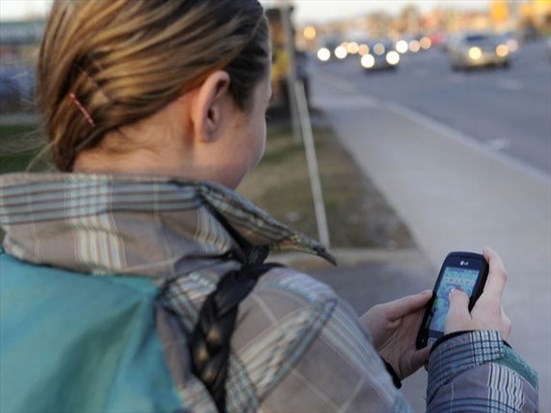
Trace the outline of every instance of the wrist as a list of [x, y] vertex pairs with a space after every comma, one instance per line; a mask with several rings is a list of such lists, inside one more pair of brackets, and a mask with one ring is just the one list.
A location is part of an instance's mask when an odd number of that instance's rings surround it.
[[433, 345], [430, 350], [431, 354], [442, 344], [448, 341], [449, 340], [459, 336], [473, 332], [474, 330], [464, 330], [462, 331], [457, 331], [450, 333], [448, 333], [437, 339], [437, 340]]

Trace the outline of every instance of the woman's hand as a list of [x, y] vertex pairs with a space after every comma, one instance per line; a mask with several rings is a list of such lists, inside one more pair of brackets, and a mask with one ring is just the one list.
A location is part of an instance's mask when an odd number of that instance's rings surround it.
[[497, 330], [501, 335], [503, 340], [507, 339], [511, 332], [511, 322], [503, 310], [502, 305], [502, 294], [507, 281], [507, 275], [502, 261], [499, 255], [494, 251], [490, 249], [486, 249], [482, 252], [489, 265], [489, 274], [482, 294], [476, 302], [470, 314], [468, 308], [469, 298], [464, 292], [458, 289], [452, 290], [450, 294], [450, 308], [447, 317], [445, 327], [445, 334], [459, 331], [478, 330]]
[[416, 337], [420, 327], [426, 306], [431, 297], [431, 290], [427, 290], [418, 294], [404, 297], [394, 301], [377, 305], [372, 308], [361, 317], [362, 324], [372, 333], [374, 347], [384, 360], [390, 363], [399, 378], [403, 379], [412, 374], [428, 362], [429, 353], [430, 349], [428, 347], [418, 351], [415, 345]]

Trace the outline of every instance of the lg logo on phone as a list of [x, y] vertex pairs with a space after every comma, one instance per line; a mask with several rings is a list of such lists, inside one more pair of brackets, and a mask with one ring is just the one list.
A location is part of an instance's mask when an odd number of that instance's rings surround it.
[[460, 262], [460, 266], [468, 266], [469, 264], [469, 262], [467, 261], [461, 260]]

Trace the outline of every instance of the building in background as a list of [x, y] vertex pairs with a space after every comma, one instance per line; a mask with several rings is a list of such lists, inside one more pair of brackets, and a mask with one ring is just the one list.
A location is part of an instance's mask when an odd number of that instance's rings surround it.
[[[306, 26], [312, 26], [317, 32], [317, 40], [341, 36], [344, 40], [351, 31], [364, 31], [365, 35], [372, 38], [389, 37], [393, 38], [424, 35], [439, 39], [448, 34], [455, 34], [466, 31], [482, 31], [517, 32], [521, 40], [531, 40], [537, 37], [551, 36], [551, 0], [491, 0], [483, 7], [477, 6], [475, 1], [472, 8], [460, 7], [454, 7], [454, 2], [441, 3], [436, 1], [431, 9], [421, 8], [418, 3], [413, 2], [394, 14], [383, 8], [348, 19], [336, 19], [323, 23], [316, 23], [304, 22], [296, 33], [300, 34]], [[323, 46], [310, 40], [299, 39], [307, 44], [310, 51]]]
[[520, 28], [521, 28], [527, 40], [531, 40], [539, 36], [551, 36], [551, 0], [529, 0], [518, 4], [516, 10], [518, 15]]

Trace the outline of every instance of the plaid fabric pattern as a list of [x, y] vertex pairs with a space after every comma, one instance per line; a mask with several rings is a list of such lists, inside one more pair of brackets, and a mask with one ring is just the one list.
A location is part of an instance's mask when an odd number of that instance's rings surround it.
[[504, 346], [498, 333], [493, 331], [479, 331], [470, 333], [472, 340], [466, 340], [467, 335], [459, 336], [462, 342], [445, 342], [436, 348], [433, 353], [441, 356], [432, 358], [429, 367], [434, 372], [430, 377], [431, 383], [427, 394], [429, 402], [434, 396], [434, 392], [453, 376], [472, 367], [496, 360], [503, 356], [503, 348]]
[[[296, 250], [315, 254], [332, 259], [322, 245], [280, 223], [236, 193], [216, 183], [187, 182], [183, 180], [151, 177], [53, 173], [49, 174], [3, 174], [0, 185], [0, 223], [7, 233], [4, 245], [7, 252], [23, 260], [71, 268], [96, 274], [109, 273], [128, 273], [149, 276], [176, 276], [191, 272], [186, 257], [225, 255], [231, 251], [243, 254], [252, 260], [265, 256], [267, 250]], [[231, 233], [240, 234], [240, 246]], [[148, 230], [156, 233], [147, 235]]]
[[433, 412], [533, 412], [537, 411], [537, 377], [535, 371], [528, 366], [509, 348], [505, 345], [497, 331], [472, 331], [458, 336], [441, 344], [432, 352], [429, 365], [429, 382], [427, 392], [428, 411]]
[[[283, 225], [234, 192], [220, 185], [155, 177], [70, 174], [12, 174], [0, 176], [0, 223], [6, 232], [4, 247], [6, 252], [22, 260], [100, 276], [104, 274], [139, 275], [152, 278], [163, 288], [159, 303], [158, 326], [172, 374], [184, 405], [197, 412], [213, 412], [214, 406], [202, 384], [185, 369], [189, 364], [185, 335], [195, 324], [199, 309], [222, 275], [240, 265], [236, 259], [252, 261], [264, 259], [268, 250], [297, 250], [332, 258], [320, 244]], [[329, 287], [289, 268], [274, 268], [261, 278], [252, 292], [240, 305], [236, 328], [232, 337], [226, 404], [230, 412], [362, 412], [406, 412], [410, 409], [392, 381], [353, 309], [339, 299]], [[523, 361], [509, 357], [496, 332], [481, 332], [462, 335], [444, 343], [432, 353], [429, 371], [428, 411], [528, 411], [537, 405], [537, 393], [518, 367]]]
[[[239, 195], [220, 185], [151, 177], [72, 174], [11, 174], [0, 177], [0, 223], [6, 232], [4, 247], [8, 253], [26, 261], [66, 268], [99, 276], [106, 274], [130, 274], [151, 277], [162, 286], [168, 283], [159, 302], [162, 306], [176, 314], [187, 331], [192, 329], [203, 301], [214, 288], [222, 275], [240, 265], [232, 256], [252, 261], [264, 258], [267, 250], [288, 250], [303, 251], [331, 258], [320, 244], [280, 223]], [[352, 309], [337, 298], [331, 289], [308, 276], [286, 268], [277, 268], [264, 275], [251, 293], [240, 305], [237, 325], [233, 336], [227, 387], [227, 404], [230, 412], [311, 411], [386, 411], [397, 405], [407, 406], [401, 395], [397, 392]], [[174, 349], [175, 342], [185, 346], [185, 341], [174, 339], [169, 327], [161, 327], [171, 356], [168, 361], [184, 404], [194, 411], [212, 411], [213, 405], [202, 384], [188, 375], [177, 374], [187, 362], [185, 353]]]

